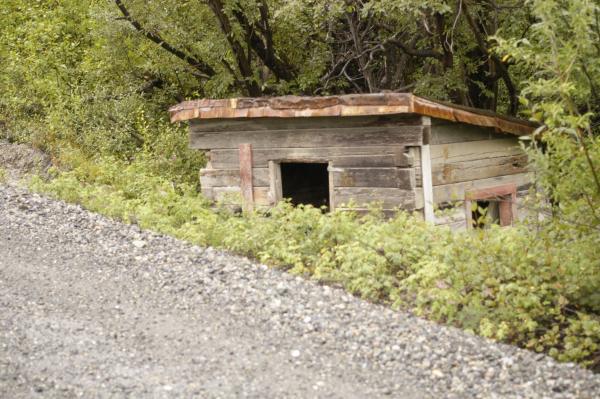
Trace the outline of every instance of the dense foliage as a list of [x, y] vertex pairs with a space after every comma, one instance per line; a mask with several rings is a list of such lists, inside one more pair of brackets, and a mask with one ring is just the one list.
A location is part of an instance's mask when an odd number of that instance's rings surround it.
[[453, 2], [445, 0], [412, 1], [306, 0], [281, 1], [237, 0], [176, 1], [172, 0], [97, 0], [86, 2], [71, 0], [6, 0], [0, 12], [0, 90], [0, 120], [11, 138], [29, 140], [43, 147], [55, 147], [51, 143], [66, 141], [90, 154], [107, 153], [128, 157], [145, 142], [132, 118], [142, 113], [154, 123], [164, 118], [167, 107], [186, 98], [273, 94], [321, 94], [351, 92], [410, 91], [440, 99], [511, 113], [516, 113], [519, 76], [513, 76], [511, 64], [491, 51], [495, 43], [486, 37], [501, 31], [510, 36], [522, 36], [530, 27], [530, 8], [517, 6], [510, 0], [491, 2], [487, 0]]
[[225, 209], [212, 209], [188, 183], [174, 186], [170, 180], [148, 171], [143, 161], [127, 164], [110, 158], [95, 164], [84, 162], [48, 183], [36, 179], [34, 187], [104, 214], [203, 245], [211, 245], [254, 257], [261, 261], [326, 283], [341, 284], [348, 290], [369, 300], [386, 302], [438, 321], [460, 327], [481, 335], [550, 354], [561, 360], [578, 362], [597, 369], [600, 361], [600, 297], [599, 265], [597, 261], [597, 237], [586, 236], [573, 243], [569, 235], [552, 229], [538, 230], [523, 226], [507, 229], [495, 227], [472, 234], [468, 232], [454, 233], [444, 228], [435, 228], [412, 216], [401, 212], [393, 220], [383, 221], [375, 207], [370, 215], [360, 217], [351, 212], [324, 213], [310, 206], [294, 208], [283, 202], [267, 216], [258, 213], [235, 217]]
[[530, 153], [538, 176], [538, 182], [552, 202], [550, 213], [557, 220], [580, 232], [598, 235], [600, 228], [600, 8], [598, 1], [582, 0], [537, 0], [530, 2], [538, 20], [532, 27], [528, 38], [513, 40], [500, 40], [500, 51], [505, 51], [505, 57], [514, 59], [523, 69], [527, 77], [523, 82], [523, 103], [528, 107], [530, 115], [542, 125], [537, 134], [544, 151], [535, 150]]
[[[5, 0], [0, 11], [0, 135], [15, 141], [28, 142], [51, 153], [58, 168], [53, 182], [35, 182], [36, 187], [106, 214], [199, 243], [228, 248], [321, 280], [341, 284], [366, 298], [393, 303], [433, 319], [465, 328], [478, 334], [552, 354], [558, 359], [578, 361], [596, 369], [600, 367], [600, 170], [600, 5], [598, 0], [286, 0], [206, 0], [200, 1], [142, 0]], [[225, 210], [212, 208], [197, 193], [197, 173], [204, 155], [187, 150], [186, 127], [168, 124], [166, 108], [186, 98], [255, 95], [373, 92], [384, 90], [408, 91], [435, 98], [532, 118], [540, 123], [529, 150], [538, 183], [529, 204], [545, 218], [518, 227], [457, 234], [431, 227], [404, 213], [384, 223], [375, 212], [364, 219], [350, 213], [321, 214], [319, 210], [281, 205], [269, 215], [232, 216]]]

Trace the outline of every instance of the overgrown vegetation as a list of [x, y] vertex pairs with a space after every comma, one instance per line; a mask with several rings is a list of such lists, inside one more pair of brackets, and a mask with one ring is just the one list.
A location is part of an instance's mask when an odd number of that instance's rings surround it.
[[[0, 133], [10, 140], [29, 143], [52, 153], [56, 168], [53, 181], [35, 180], [33, 187], [105, 214], [201, 244], [230, 249], [293, 272], [336, 284], [371, 300], [388, 302], [438, 321], [464, 328], [478, 334], [600, 369], [600, 166], [600, 7], [597, 0], [530, 0], [525, 2], [476, 0], [389, 1], [385, 0], [303, 1], [225, 0], [200, 2], [152, 1], [6, 0], [0, 10]], [[539, 195], [550, 200], [530, 202], [546, 218], [513, 228], [453, 234], [443, 229], [435, 229], [404, 213], [384, 223], [375, 209], [366, 217], [345, 213], [322, 214], [319, 210], [282, 204], [267, 215], [233, 216], [224, 209], [214, 209], [198, 195], [197, 171], [204, 162], [202, 154], [188, 151], [185, 128], [167, 123], [165, 108], [185, 98], [272, 94], [318, 94], [385, 90], [408, 90], [436, 98], [533, 118], [541, 124], [530, 152]]]
[[203, 245], [211, 245], [254, 257], [260, 261], [329, 283], [339, 283], [350, 291], [370, 300], [387, 302], [435, 320], [460, 327], [481, 335], [550, 354], [561, 360], [578, 362], [591, 367], [598, 367], [600, 348], [600, 282], [597, 277], [600, 272], [600, 263], [596, 261], [597, 237], [572, 235], [572, 231], [538, 230], [523, 226], [510, 229], [494, 228], [471, 233], [454, 234], [447, 229], [435, 228], [402, 211], [394, 219], [384, 222], [375, 208], [370, 215], [360, 217], [350, 211], [325, 214], [311, 206], [294, 208], [287, 204], [278, 205], [268, 216], [259, 213], [234, 217], [226, 210], [214, 210], [198, 196], [193, 186], [184, 182], [175, 186], [171, 180], [148, 172], [146, 161], [127, 163], [104, 158], [96, 163], [83, 163], [71, 171], [62, 173], [48, 183], [38, 180], [34, 184], [35, 188], [110, 216]]

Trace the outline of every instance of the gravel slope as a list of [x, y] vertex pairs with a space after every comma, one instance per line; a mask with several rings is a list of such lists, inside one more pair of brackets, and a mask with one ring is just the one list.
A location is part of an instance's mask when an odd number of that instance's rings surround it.
[[544, 356], [498, 344], [356, 299], [340, 290], [318, 285], [210, 248], [201, 248], [113, 221], [87, 211], [14, 188], [0, 185], [0, 397], [216, 397], [302, 397], [355, 398], [374, 397], [589, 398], [600, 397], [600, 377], [570, 364], [559, 364]]

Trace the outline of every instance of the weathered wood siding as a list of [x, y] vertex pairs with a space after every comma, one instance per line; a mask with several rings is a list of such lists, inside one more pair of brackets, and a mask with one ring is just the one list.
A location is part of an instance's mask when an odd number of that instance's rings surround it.
[[[333, 147], [301, 148], [253, 148], [253, 167], [262, 167], [268, 164], [269, 160], [295, 160], [299, 162], [306, 161], [332, 161], [336, 167], [411, 167], [414, 162], [410, 155], [405, 153], [406, 148], [400, 145], [390, 146]], [[213, 149], [208, 154], [210, 163], [214, 169], [234, 169], [239, 168], [239, 149]]]
[[318, 162], [329, 163], [332, 206], [337, 208], [351, 201], [361, 207], [372, 201], [380, 201], [388, 211], [399, 206], [408, 209], [418, 208], [421, 200], [415, 190], [417, 184], [412, 151], [410, 147], [421, 146], [423, 138], [423, 128], [420, 116], [410, 115], [387, 116], [299, 118], [258, 118], [215, 120], [192, 120], [190, 124], [190, 147], [198, 149], [208, 149], [208, 164], [200, 173], [202, 191], [209, 198], [230, 203], [240, 203], [239, 144], [248, 144], [252, 145], [252, 175], [254, 203], [258, 206], [268, 206], [273, 204], [277, 197], [271, 184], [269, 162]]
[[[256, 206], [270, 206], [279, 199], [273, 184], [273, 162], [317, 162], [329, 164], [332, 208], [339, 209], [351, 201], [363, 209], [370, 202], [379, 201], [387, 212], [398, 207], [411, 210], [423, 208], [423, 183], [421, 167], [420, 148], [424, 143], [430, 143], [433, 195], [433, 202], [438, 205], [464, 199], [466, 191], [514, 183], [521, 192], [530, 184], [531, 178], [526, 169], [526, 159], [515, 136], [498, 133], [491, 129], [421, 117], [417, 115], [389, 115], [383, 116], [298, 118], [262, 118], [191, 120], [190, 147], [198, 149], [208, 149], [208, 164], [200, 173], [202, 191], [208, 198], [229, 203], [240, 203], [242, 194], [240, 187], [240, 144], [250, 144], [252, 148], [252, 195]], [[452, 216], [438, 218], [437, 222], [454, 226], [464, 225], [464, 210], [457, 210]]]
[[[433, 193], [434, 203], [439, 205], [464, 200], [466, 191], [477, 189], [488, 188], [513, 183], [517, 186], [517, 191], [524, 191], [530, 184], [532, 179], [527, 169], [527, 160], [526, 156], [520, 147], [518, 138], [513, 135], [497, 133], [492, 129], [477, 127], [460, 123], [453, 123], [433, 119], [430, 138], [431, 148]], [[459, 209], [450, 216], [445, 216], [436, 220], [436, 224], [448, 224], [454, 228], [465, 224], [465, 209]], [[420, 169], [416, 169], [416, 175], [417, 185], [420, 181]]]

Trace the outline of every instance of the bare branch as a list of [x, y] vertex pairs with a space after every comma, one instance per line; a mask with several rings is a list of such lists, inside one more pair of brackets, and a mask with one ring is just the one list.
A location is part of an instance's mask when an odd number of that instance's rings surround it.
[[467, 0], [463, 0], [463, 13], [474, 36], [477, 44], [483, 54], [488, 54], [489, 56], [496, 66], [498, 75], [502, 77], [509, 94], [510, 107], [509, 112], [512, 115], [516, 115], [518, 108], [517, 90], [511, 78], [506, 65], [494, 54], [490, 52], [485, 39], [470, 13], [469, 13]]
[[[257, 26], [249, 21], [245, 14], [238, 9], [233, 11], [234, 16], [245, 32], [247, 41], [250, 47], [267, 67], [274, 73], [277, 78], [289, 81], [295, 78], [295, 68], [276, 55], [273, 42], [273, 35], [269, 23], [269, 11], [265, 0], [259, 1], [259, 9], [261, 17], [261, 23]], [[257, 34], [257, 30], [261, 32], [264, 38], [266, 45]]]
[[243, 46], [235, 37], [229, 18], [223, 10], [223, 3], [219, 0], [205, 0], [211, 10], [217, 19], [222, 32], [226, 37], [235, 57], [241, 74], [243, 78], [243, 82], [249, 95], [257, 97], [262, 95], [262, 91], [257, 83], [254, 79], [253, 69], [251, 64], [250, 53], [246, 53]]
[[203, 61], [196, 58], [188, 54], [165, 41], [159, 34], [151, 32], [143, 28], [139, 21], [133, 18], [129, 11], [121, 0], [115, 0], [115, 3], [123, 15], [123, 19], [127, 20], [136, 30], [144, 35], [148, 39], [155, 43], [168, 52], [180, 59], [184, 61], [198, 71], [202, 77], [209, 78], [215, 75], [214, 69], [209, 65]]
[[432, 49], [417, 49], [412, 46], [408, 46], [404, 43], [401, 40], [397, 39], [398, 33], [383, 42], [384, 45], [388, 43], [393, 45], [397, 47], [405, 53], [412, 56], [423, 58], [434, 58], [439, 60], [443, 60], [443, 54], [439, 52]]

